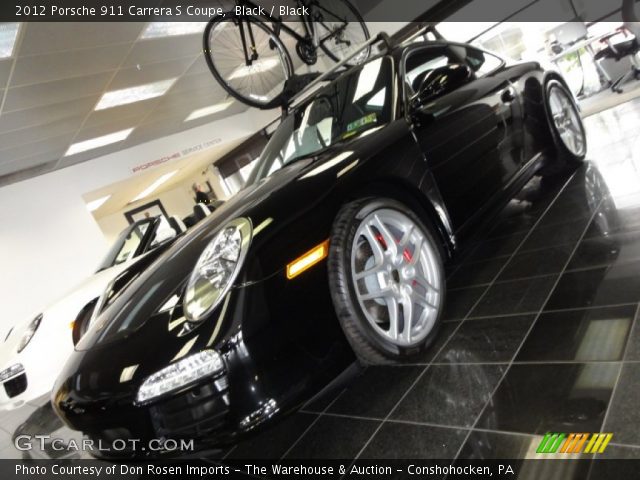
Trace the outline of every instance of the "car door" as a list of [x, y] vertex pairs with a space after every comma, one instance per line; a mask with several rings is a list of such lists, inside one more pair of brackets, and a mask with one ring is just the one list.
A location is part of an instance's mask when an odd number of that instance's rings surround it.
[[520, 167], [523, 162], [521, 116], [521, 108], [517, 92], [506, 78], [499, 75], [504, 63], [496, 57], [466, 45], [439, 43], [415, 48], [406, 53], [404, 60], [404, 89], [408, 119], [447, 207], [455, 231], [459, 230], [486, 207], [491, 199], [498, 195]]

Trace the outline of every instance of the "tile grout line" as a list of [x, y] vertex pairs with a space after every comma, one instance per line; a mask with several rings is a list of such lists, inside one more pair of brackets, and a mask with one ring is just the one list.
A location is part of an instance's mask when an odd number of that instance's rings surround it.
[[601, 429], [605, 427], [608, 417], [611, 411], [611, 408], [625, 364], [625, 358], [631, 342], [632, 338], [633, 330], [637, 327], [638, 317], [640, 313], [640, 303], [638, 303], [635, 313], [633, 322], [629, 330], [629, 334], [622, 355], [622, 360], [618, 363], [620, 363], [620, 368], [616, 377], [607, 408], [604, 415], [602, 420]]
[[[547, 277], [557, 275], [558, 272], [550, 272], [536, 275], [532, 275], [524, 277], [518, 277], [501, 280], [497, 280], [483, 283], [467, 285], [453, 288], [448, 291], [462, 290], [466, 289], [488, 287], [495, 285], [493, 284], [513, 283], [513, 282], [529, 280]], [[511, 261], [511, 257], [505, 262], [507, 263]]]
[[619, 308], [629, 306], [636, 306], [638, 302], [626, 302], [628, 303], [607, 304], [576, 307], [563, 308], [553, 309], [548, 309], [544, 310], [544, 313], [553, 313], [566, 312], [586, 310], [593, 310], [609, 308]]
[[[309, 415], [315, 415], [316, 417], [304, 431], [300, 435], [288, 448], [282, 455], [280, 458], [280, 460], [284, 459], [287, 454], [292, 450], [320, 418], [325, 415], [326, 410], [328, 410], [339, 398], [344, 392], [347, 388], [343, 388], [335, 397], [325, 408], [322, 412], [315, 412], [302, 409], [298, 410], [299, 413], [303, 413]], [[226, 452], [222, 459], [223, 460], [227, 459], [230, 454], [239, 446], [236, 443], [230, 450]]]
[[6, 82], [6, 86], [0, 99], [0, 114], [4, 113], [4, 109], [9, 93], [9, 89], [10, 83], [13, 78], [15, 71], [17, 63], [18, 57], [17, 53], [21, 47], [25, 36], [28, 25], [28, 22], [23, 22], [19, 26], [19, 30], [15, 41], [13, 47], [12, 57], [10, 70]]
[[[378, 426], [370, 436], [358, 452], [349, 466], [348, 471], [354, 465], [366, 448], [371, 442], [378, 432], [384, 425], [402, 402], [429, 369], [431, 365], [431, 363], [425, 365], [422, 370], [400, 398], [394, 405], [384, 418], [380, 422]], [[434, 354], [432, 358], [435, 359], [442, 352], [449, 341], [460, 327], [459, 324], [450, 334], [442, 345]], [[345, 477], [343, 474], [339, 480]]]
[[[631, 306], [636, 306], [638, 302], [628, 302], [624, 303], [618, 303], [575, 307], [552, 309], [547, 309], [542, 313], [556, 313], [577, 311], [619, 308]], [[455, 323], [464, 320], [474, 321], [478, 320], [495, 319], [532, 315], [536, 315], [539, 311], [523, 311], [525, 312], [489, 315], [473, 316], [466, 318], [464, 317], [460, 318], [443, 320], [443, 323]]]
[[[115, 67], [84, 74], [78, 74], [66, 77], [58, 77], [42, 82], [15, 84], [10, 87], [13, 88], [20, 88], [37, 86], [45, 83], [80, 79], [88, 76], [101, 75], [111, 73], [119, 69], [119, 67]], [[199, 48], [197, 53], [175, 57], [164, 58], [161, 60], [155, 60], [144, 64], [144, 66], [156, 66], [159, 64], [191, 59], [195, 56], [199, 58], [202, 52]], [[121, 66], [119, 70], [134, 68], [137, 66], [133, 64], [128, 66]], [[5, 113], [21, 112], [30, 108], [11, 110]], [[123, 42], [117, 45], [125, 46], [131, 42]], [[96, 48], [104, 48], [102, 47], [89, 47], [85, 50], [90, 50]], [[21, 58], [26, 58], [29, 56], [21, 56]], [[62, 52], [50, 52], [53, 54]], [[35, 54], [35, 56], [41, 55], [43, 54]], [[105, 47], [109, 47], [112, 45], [107, 45]], [[137, 40], [132, 43], [137, 43]]]
[[[455, 268], [455, 270], [450, 276], [464, 266], [468, 267], [480, 263], [488, 262], [503, 259], [507, 259], [511, 256], [513, 252], [491, 256], [474, 260], [470, 262], [463, 262]], [[567, 247], [574, 244], [571, 242], [563, 242], [560, 243], [542, 247], [529, 248], [520, 252], [522, 254], [533, 254], [540, 253], [545, 250], [554, 249], [562, 247]], [[483, 284], [473, 284], [453, 288], [458, 289], [485, 285]], [[498, 237], [490, 241], [498, 240], [502, 238], [512, 237], [514, 235], [506, 235], [503, 237]], [[574, 222], [576, 222], [587, 217], [582, 217]], [[543, 224], [543, 229], [548, 226]], [[525, 232], [517, 232], [518, 235]], [[587, 267], [590, 268], [597, 268], [595, 267]], [[528, 277], [520, 277], [523, 278], [530, 278]], [[539, 276], [543, 274], [533, 276]], [[547, 225], [551, 226], [555, 225]]]
[[[605, 359], [601, 360], [531, 360], [523, 361], [513, 360], [511, 363], [519, 365], [559, 365], [592, 364], [604, 364], [615, 363], [636, 364], [640, 363], [640, 360], [608, 360]], [[453, 361], [445, 362], [417, 363], [404, 363], [400, 365], [387, 365], [386, 368], [395, 368], [399, 370], [404, 368], [408, 369], [420, 367], [437, 366], [481, 366], [504, 365], [511, 361], [503, 361], [462, 362], [457, 362]], [[331, 412], [323, 412], [301, 408], [299, 412], [320, 415], [325, 415]]]
[[[577, 250], [589, 227], [604, 201], [604, 197], [594, 209], [592, 214], [585, 226], [581, 235], [576, 242], [573, 250], [566, 261], [563, 270], [558, 274], [557, 278], [540, 308], [538, 314], [524, 336], [518, 348], [515, 352], [511, 361], [502, 376], [497, 383], [489, 399], [480, 412], [471, 428], [469, 433], [460, 446], [454, 460], [458, 459], [464, 446], [468, 440], [473, 430], [477, 425], [487, 407], [491, 402], [495, 394], [509, 372], [528, 337], [535, 326], [545, 307], [549, 301], [562, 277], [566, 268]], [[564, 185], [562, 192], [566, 186], [576, 175], [575, 171], [570, 180]]]
[[317, 414], [317, 416], [295, 441], [291, 444], [287, 450], [281, 455], [280, 460], [284, 459], [302, 439], [320, 419], [320, 418], [324, 416], [327, 411], [338, 399], [346, 389], [346, 387], [329, 403], [321, 413]]
[[231, 453], [237, 449], [238, 445], [239, 444], [234, 444], [233, 447], [228, 450], [223, 456], [221, 460], [226, 460]]
[[[505, 234], [493, 237], [479, 236], [474, 238], [475, 243], [469, 251], [463, 253], [453, 266], [454, 267], [447, 277], [448, 281], [461, 267], [471, 265], [477, 263], [486, 262], [503, 258], [509, 258], [513, 252], [506, 253], [473, 260], [467, 263], [467, 260], [472, 259], [474, 255], [483, 244], [521, 235], [524, 235], [537, 226], [537, 222], [546, 214], [549, 207], [555, 202], [556, 198], [554, 197], [549, 205], [541, 209], [541, 212], [529, 212], [533, 215], [540, 214], [531, 227]], [[570, 241], [549, 247], [539, 247], [523, 250], [523, 252], [536, 252], [550, 248], [554, 248], [572, 244]], [[548, 228], [565, 222], [557, 221], [544, 226]], [[490, 235], [494, 228], [484, 231], [484, 235]], [[502, 221], [509, 220], [509, 218], [499, 220]], [[515, 249], [521, 246], [519, 242]], [[463, 288], [467, 288], [466, 287], [457, 287], [453, 289]], [[579, 221], [582, 217], [573, 221]], [[479, 284], [476, 286], [481, 286], [484, 284]], [[565, 190], [564, 187], [559, 190]], [[572, 179], [570, 177], [567, 182]]]
[[640, 449], [640, 445], [627, 444], [623, 443], [610, 442], [609, 445], [627, 448], [636, 449]]
[[[473, 428], [461, 425], [450, 425], [431, 422], [425, 422], [397, 419], [389, 419], [384, 423], [404, 424], [425, 427], [431, 427], [454, 430], [471, 430], [474, 432], [482, 432], [524, 437], [539, 437], [539, 434], [527, 432], [521, 432], [509, 430], [503, 430], [477, 427]], [[322, 415], [329, 417], [342, 418], [354, 420], [384, 422], [384, 418], [378, 417], [373, 417], [326, 412]], [[640, 445], [627, 444], [623, 443], [611, 442], [610, 445], [616, 445], [631, 448], [640, 449]], [[315, 412], [306, 412], [313, 413], [318, 414]]]
[[[640, 263], [640, 257], [631, 259], [620, 261], [622, 262], [605, 263], [589, 266], [573, 268], [566, 268], [565, 273], [582, 272], [593, 270], [604, 269], [609, 268], [626, 266], [632, 263]], [[496, 280], [493, 284], [501, 284], [553, 276], [558, 274], [558, 272], [548, 272], [530, 276], [508, 278], [501, 280]], [[472, 284], [457, 286], [450, 289], [447, 291], [454, 291], [491, 286], [491, 282]], [[527, 250], [520, 253], [529, 253]], [[493, 259], [504, 258], [502, 257], [497, 257]], [[547, 249], [554, 248], [556, 247], [550, 247]]]
[[576, 175], [577, 171], [572, 173], [572, 174], [555, 196], [539, 217], [531, 228], [525, 235], [509, 258], [493, 278], [493, 279], [488, 285], [485, 290], [471, 307], [465, 316], [461, 319], [461, 323], [471, 316], [471, 314], [485, 297], [487, 293], [496, 282], [497, 278], [499, 277], [519, 251], [537, 227], [542, 221], [545, 216], [565, 190], [568, 184], [572, 182]]
[[[93, 108], [85, 115], [83, 120], [73, 136], [69, 142], [69, 147], [74, 144], [80, 133], [95, 110], [96, 105], [100, 102], [100, 98], [108, 91], [109, 87], [115, 78], [129, 56], [132, 52], [135, 45], [134, 41], [130, 46], [126, 53], [122, 58], [118, 66], [109, 77], [108, 81], [104, 84], [99, 98]], [[64, 152], [55, 163], [54, 170], [59, 169], [61, 163], [65, 156]]]
[[[431, 427], [456, 430], [471, 430], [470, 426], [440, 424], [431, 422], [423, 422], [398, 419], [389, 419], [384, 423], [390, 423], [412, 425], [416, 426]], [[327, 413], [324, 415], [339, 418], [344, 418], [356, 420], [384, 422], [384, 418], [370, 417], [351, 415], [332, 413]], [[476, 428], [475, 431], [480, 431], [492, 433], [499, 433], [511, 435], [525, 436], [529, 437], [537, 435], [536, 434], [503, 430], [498, 430], [482, 428]]]
[[[426, 365], [422, 371], [416, 378], [401, 397], [396, 403], [385, 417], [380, 423], [361, 448], [356, 455], [346, 471], [349, 471], [359, 458], [373, 439], [395, 410], [413, 388], [419, 381], [430, 367], [430, 365]], [[339, 480], [343, 479], [345, 475], [342, 475]], [[445, 345], [443, 344], [442, 348], [437, 352], [440, 353], [440, 351]]]
[[[349, 469], [353, 466], [381, 428], [394, 412], [400, 404], [424, 375], [431, 365], [431, 361], [423, 370], [405, 392], [365, 443], [360, 450], [351, 463]], [[574, 172], [555, 196], [529, 231], [525, 235], [512, 254], [509, 259], [498, 273], [494, 279], [498, 276], [524, 243], [528, 239], [532, 232], [559, 197], [565, 190], [566, 186], [572, 181], [577, 172]], [[491, 286], [491, 283], [470, 309], [465, 317], [459, 323], [443, 344], [440, 349], [436, 352], [432, 358], [436, 359], [446, 346], [453, 336], [460, 328], [464, 321], [486, 294]], [[340, 479], [344, 478], [344, 474]]]

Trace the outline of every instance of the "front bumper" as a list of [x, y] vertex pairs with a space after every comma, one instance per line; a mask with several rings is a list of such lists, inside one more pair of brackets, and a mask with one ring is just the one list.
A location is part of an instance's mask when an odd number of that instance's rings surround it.
[[[197, 328], [181, 336], [176, 334], [180, 327], [168, 332], [167, 325], [175, 321], [175, 315], [157, 316], [124, 339], [73, 353], [54, 389], [52, 401], [57, 412], [70, 427], [104, 443], [131, 439], [144, 444], [154, 439], [194, 439], [198, 449], [233, 444], [240, 438], [257, 430], [273, 418], [296, 408], [330, 381], [354, 359], [336, 318], [327, 285], [326, 266], [318, 266], [291, 282], [282, 273], [262, 282], [231, 290], [224, 302]], [[224, 365], [223, 373], [204, 378], [185, 388], [139, 406], [135, 401], [137, 391], [144, 379], [176, 360], [211, 347], [221, 355]], [[118, 456], [129, 455], [138, 456], [140, 452], [118, 452]]]
[[21, 373], [12, 376], [4, 381], [0, 382], [0, 411], [13, 410], [22, 407], [25, 403], [29, 402], [50, 392], [55, 380], [55, 375], [62, 369], [62, 364], [57, 364], [53, 361], [38, 361], [30, 356], [18, 356], [11, 362], [6, 367], [17, 364], [22, 364], [23, 368]]
[[27, 375], [24, 371], [2, 382], [2, 386], [0, 392], [0, 409], [5, 410], [10, 410], [21, 407], [26, 401], [23, 397], [28, 397], [25, 393], [28, 386]]

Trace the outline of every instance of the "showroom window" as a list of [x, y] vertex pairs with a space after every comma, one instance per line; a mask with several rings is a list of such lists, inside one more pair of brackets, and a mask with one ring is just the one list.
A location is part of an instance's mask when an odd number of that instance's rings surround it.
[[503, 65], [503, 60], [489, 53], [479, 49], [467, 48], [466, 51], [466, 62], [472, 69], [475, 73], [477, 77], [482, 77], [491, 73]]
[[222, 180], [222, 184], [226, 194], [230, 196], [234, 195], [243, 188], [253, 168], [258, 161], [258, 157], [252, 159], [250, 155], [246, 155], [239, 158], [235, 158], [221, 165], [217, 165], [218, 170]]
[[217, 171], [220, 177], [222, 186], [227, 196], [232, 196], [239, 192], [245, 185], [263, 150], [270, 136], [273, 132], [274, 125], [269, 125], [264, 129], [253, 135], [217, 161], [213, 166]]

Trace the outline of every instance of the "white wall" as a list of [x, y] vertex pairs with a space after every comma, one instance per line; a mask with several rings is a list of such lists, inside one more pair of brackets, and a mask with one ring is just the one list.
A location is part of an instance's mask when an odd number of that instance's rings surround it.
[[78, 191], [73, 188], [61, 188], [67, 181], [59, 173], [40, 177], [1, 188], [0, 194], [0, 291], [3, 313], [0, 319], [0, 331], [3, 336], [12, 325], [26, 320], [37, 313], [47, 304], [70, 289], [82, 279], [94, 271], [108, 246], [99, 228], [87, 211]]
[[218, 138], [224, 143], [249, 135], [257, 129], [249, 111], [241, 114], [54, 172], [0, 188], [0, 299], [3, 314], [0, 318], [0, 336], [14, 324], [25, 321], [71, 289], [94, 271], [108, 247], [108, 243], [100, 228], [85, 206], [82, 195], [102, 187], [132, 177], [131, 167], [198, 144]]

